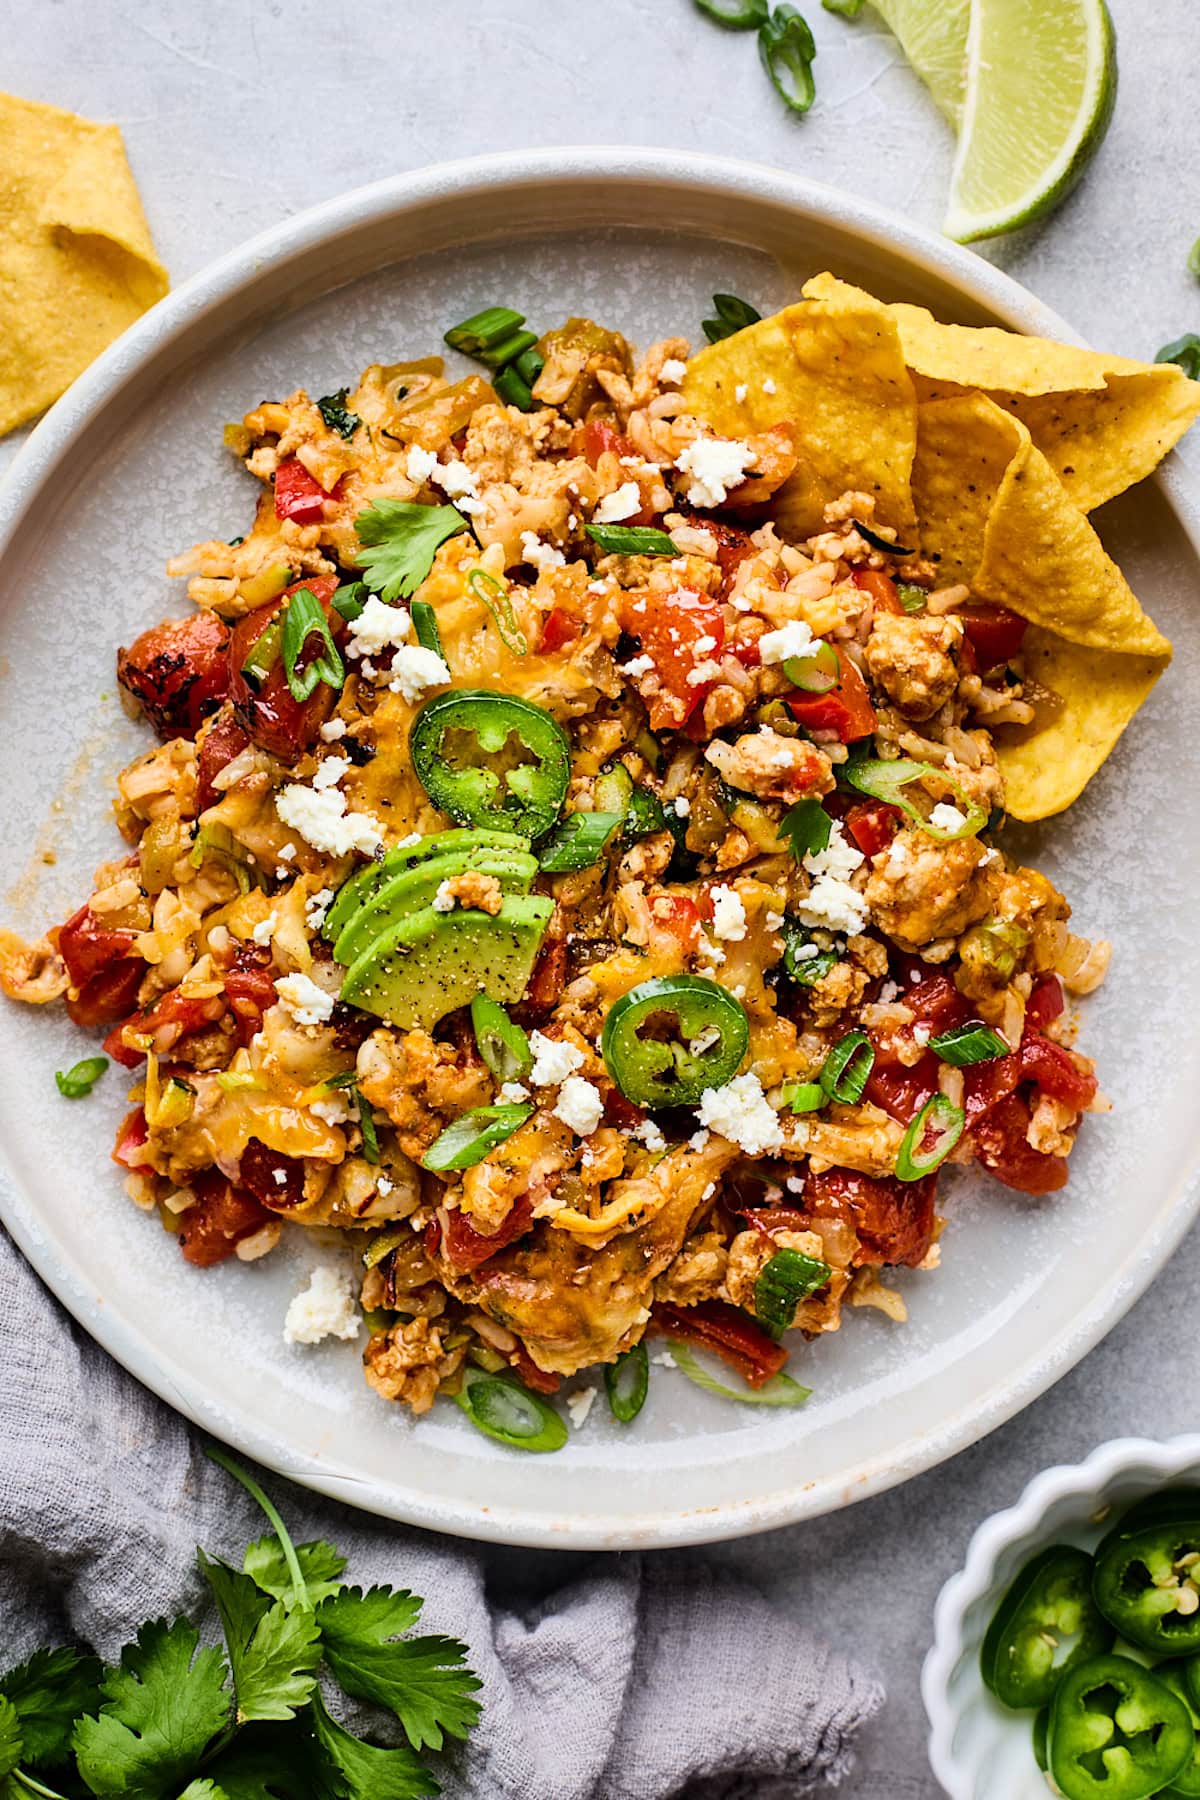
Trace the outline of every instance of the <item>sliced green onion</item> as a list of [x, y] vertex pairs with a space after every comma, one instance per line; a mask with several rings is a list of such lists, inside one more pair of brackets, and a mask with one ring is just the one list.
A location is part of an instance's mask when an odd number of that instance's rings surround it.
[[980, 1021], [974, 1019], [929, 1039], [929, 1046], [943, 1061], [952, 1066], [963, 1067], [1003, 1057], [1009, 1054], [1009, 1046], [1000, 1035]]
[[502, 582], [482, 568], [475, 568], [468, 573], [467, 584], [472, 595], [483, 603], [490, 613], [505, 645], [514, 654], [524, 657], [528, 652], [528, 640], [518, 626], [509, 592]]
[[783, 1100], [793, 1114], [803, 1114], [818, 1111], [826, 1105], [829, 1097], [819, 1081], [790, 1084], [783, 1089]]
[[334, 610], [348, 622], [352, 622], [362, 615], [370, 591], [361, 579], [341, 585], [336, 591], [331, 603]]
[[413, 600], [410, 604], [410, 614], [416, 640], [422, 647], [431, 651], [445, 663], [446, 659], [441, 640], [435, 611], [431, 604], [425, 601]]
[[473, 357], [502, 341], [525, 323], [524, 315], [509, 308], [494, 306], [484, 309], [446, 332], [443, 339], [447, 345]]
[[614, 833], [623, 823], [624, 814], [605, 812], [576, 812], [563, 819], [544, 841], [539, 854], [539, 867], [546, 874], [576, 872], [591, 866], [599, 861]]
[[699, 9], [719, 24], [730, 29], [756, 29], [767, 19], [769, 12], [768, 0], [694, 0]]
[[515, 359], [514, 367], [519, 377], [531, 390], [545, 368], [545, 358], [540, 349], [535, 347], [527, 349]]
[[924, 611], [928, 597], [927, 591], [916, 583], [897, 583], [897, 594], [904, 612], [911, 615]]
[[[283, 618], [282, 657], [289, 690], [296, 701], [302, 703], [308, 700], [320, 683], [324, 682], [336, 692], [344, 686], [345, 667], [320, 604], [309, 589], [303, 587], [290, 597]], [[314, 637], [321, 647], [318, 656], [302, 670], [296, 666], [306, 646]]]
[[[935, 765], [908, 759], [882, 760], [864, 758], [848, 761], [841, 767], [845, 780], [859, 791], [898, 807], [922, 830], [939, 842], [955, 841], [974, 836], [987, 825], [988, 812], [973, 802], [960, 785]], [[931, 778], [950, 789], [964, 814], [963, 825], [950, 830], [934, 825], [902, 791], [910, 783]]]
[[466, 1368], [460, 1392], [454, 1396], [456, 1403], [478, 1430], [511, 1448], [538, 1453], [555, 1452], [567, 1442], [567, 1429], [560, 1415], [540, 1398], [515, 1380], [487, 1374], [477, 1374]]
[[316, 405], [326, 426], [348, 441], [362, 424], [361, 416], [348, 411], [346, 405], [349, 389], [345, 388], [317, 400]]
[[493, 378], [492, 385], [495, 392], [506, 404], [512, 405], [524, 412], [530, 412], [536, 407], [530, 384], [525, 381], [514, 365], [510, 364], [499, 371]]
[[278, 661], [281, 653], [283, 634], [283, 615], [280, 611], [268, 624], [248, 652], [241, 666], [241, 673], [250, 685], [256, 689], [261, 687]]
[[411, 1240], [413, 1234], [407, 1225], [383, 1230], [374, 1236], [363, 1253], [362, 1262], [367, 1269], [374, 1267], [393, 1251], [406, 1241]]
[[643, 526], [627, 526], [608, 524], [588, 524], [585, 528], [586, 532], [606, 554], [618, 554], [660, 556], [677, 556], [681, 553], [670, 536], [658, 528]]
[[55, 1079], [58, 1090], [63, 1097], [74, 1099], [88, 1096], [96, 1083], [103, 1075], [109, 1066], [107, 1057], [97, 1055], [78, 1062], [65, 1072], [55, 1071]]
[[1200, 380], [1200, 335], [1188, 333], [1164, 346], [1158, 351], [1154, 359], [1156, 363], [1170, 362], [1179, 365], [1190, 379]]
[[443, 1131], [430, 1147], [422, 1159], [422, 1166], [434, 1172], [466, 1169], [477, 1165], [497, 1146], [513, 1135], [534, 1112], [533, 1104], [500, 1104], [476, 1108], [462, 1115]]
[[624, 764], [619, 761], [604, 768], [594, 782], [592, 798], [597, 812], [618, 814], [623, 818], [627, 812], [634, 792], [632, 777]]
[[648, 1392], [649, 1378], [648, 1352], [644, 1340], [619, 1356], [613, 1364], [605, 1365], [603, 1373], [610, 1410], [619, 1423], [627, 1424], [632, 1421], [642, 1409]]
[[865, 0], [822, 0], [823, 8], [827, 11], [851, 20], [856, 19], [861, 13]]
[[820, 854], [828, 846], [832, 832], [832, 818], [816, 799], [808, 798], [797, 803], [783, 816], [778, 829], [779, 835], [788, 841], [794, 861], [801, 863], [806, 855]]
[[677, 1365], [686, 1378], [705, 1390], [721, 1397], [745, 1403], [774, 1407], [795, 1407], [803, 1405], [810, 1398], [812, 1390], [802, 1386], [784, 1373], [778, 1373], [757, 1389], [749, 1387], [734, 1388], [715, 1378], [702, 1364], [689, 1345], [677, 1340], [668, 1340], [671, 1353]]
[[524, 353], [536, 347], [538, 341], [536, 333], [521, 328], [476, 353], [478, 360], [487, 366], [498, 370], [511, 363], [515, 363]]
[[897, 1154], [895, 1174], [899, 1180], [909, 1182], [919, 1180], [939, 1166], [961, 1138], [965, 1124], [965, 1112], [940, 1092], [929, 1099], [908, 1127]]
[[241, 1091], [262, 1091], [265, 1087], [265, 1082], [259, 1074], [249, 1070], [227, 1070], [217, 1072], [215, 1077], [217, 1085], [223, 1092], [230, 1093]]
[[477, 1048], [485, 1065], [496, 1081], [501, 1084], [521, 1080], [533, 1066], [534, 1058], [527, 1034], [509, 1015], [503, 1005], [481, 993], [471, 1003], [471, 1020]]
[[816, 92], [812, 64], [817, 52], [811, 30], [802, 16], [791, 5], [780, 5], [759, 28], [758, 41], [761, 62], [772, 84], [789, 109], [803, 115], [811, 108]]
[[994, 919], [984, 921], [968, 934], [973, 948], [977, 943], [982, 952], [982, 958], [1003, 982], [1009, 981], [1015, 973], [1019, 959], [1031, 941], [1029, 932], [1012, 921]]
[[[838, 960], [836, 951], [822, 950], [815, 946], [811, 932], [794, 919], [786, 919], [782, 929], [785, 942], [783, 964], [786, 975], [801, 986], [813, 987], [830, 972]], [[812, 946], [813, 954], [801, 954]]]
[[856, 1029], [845, 1034], [827, 1055], [819, 1077], [820, 1086], [830, 1098], [844, 1104], [855, 1104], [861, 1099], [875, 1060], [875, 1051], [864, 1031]]
[[200, 826], [189, 854], [189, 865], [198, 869], [208, 860], [220, 863], [237, 883], [240, 894], [248, 893], [251, 885], [249, 866], [243, 857], [238, 854], [236, 843], [228, 827], [221, 825]]
[[380, 1159], [377, 1131], [370, 1104], [357, 1085], [354, 1090], [359, 1114], [363, 1157], [370, 1164], [378, 1164]]
[[774, 1336], [779, 1337], [792, 1325], [796, 1309], [802, 1300], [826, 1285], [832, 1274], [832, 1268], [826, 1262], [790, 1248], [775, 1251], [761, 1271], [755, 1284], [754, 1315]]
[[721, 341], [761, 320], [761, 314], [751, 305], [737, 296], [729, 294], [713, 294], [713, 304], [716, 316], [701, 322], [706, 339], [711, 343]]
[[886, 554], [901, 557], [913, 555], [913, 550], [886, 538], [858, 519], [851, 521], [859, 533], [871, 547]]
[[840, 658], [832, 645], [821, 641], [807, 656], [786, 658], [783, 664], [783, 671], [795, 686], [806, 692], [818, 695], [827, 693], [838, 684], [841, 674]]

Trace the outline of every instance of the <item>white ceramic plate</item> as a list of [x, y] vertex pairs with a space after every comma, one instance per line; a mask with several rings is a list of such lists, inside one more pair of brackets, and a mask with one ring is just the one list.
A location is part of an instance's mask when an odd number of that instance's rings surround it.
[[[51, 1075], [86, 1050], [61, 1013], [6, 1008], [0, 1108], [4, 1218], [28, 1256], [85, 1327], [144, 1382], [212, 1432], [298, 1480], [384, 1514], [475, 1537], [554, 1546], [670, 1545], [748, 1533], [841, 1506], [915, 1474], [982, 1436], [1044, 1390], [1114, 1324], [1166, 1259], [1193, 1215], [1200, 1115], [1200, 963], [1188, 905], [1200, 872], [1187, 806], [1200, 781], [1200, 754], [1181, 702], [1200, 669], [1196, 555], [1175, 484], [1148, 485], [1106, 510], [1103, 532], [1180, 656], [1131, 734], [1066, 821], [1027, 835], [1030, 851], [1073, 899], [1079, 929], [1117, 940], [1114, 975], [1088, 1010], [1086, 1036], [1118, 1111], [1088, 1124], [1066, 1194], [1040, 1204], [979, 1177], [945, 1184], [951, 1212], [939, 1275], [903, 1278], [912, 1318], [901, 1330], [874, 1313], [850, 1312], [843, 1330], [794, 1356], [815, 1396], [804, 1413], [763, 1413], [714, 1400], [661, 1368], [638, 1423], [619, 1429], [602, 1403], [561, 1455], [534, 1459], [493, 1446], [446, 1406], [418, 1425], [365, 1390], [353, 1348], [285, 1349], [279, 1332], [286, 1303], [318, 1253], [305, 1242], [256, 1266], [190, 1271], [171, 1240], [126, 1201], [107, 1153], [122, 1100], [118, 1072], [85, 1105], [62, 1102]], [[92, 368], [39, 427], [12, 470], [0, 501], [0, 710], [6, 754], [0, 823], [14, 885], [2, 906], [6, 921], [35, 932], [74, 909], [96, 863], [120, 847], [110, 817], [111, 774], [147, 740], [119, 714], [113, 648], [185, 601], [161, 573], [166, 557], [200, 538], [244, 530], [253, 486], [221, 448], [221, 425], [266, 395], [336, 389], [367, 364], [435, 350], [444, 328], [490, 300], [513, 301], [546, 326], [573, 311], [597, 316], [639, 340], [697, 328], [715, 288], [747, 294], [765, 312], [795, 296], [804, 275], [829, 267], [887, 296], [927, 302], [943, 316], [1071, 336], [1068, 327], [983, 261], [843, 195], [762, 168], [659, 152], [571, 150], [446, 166], [360, 190], [269, 233], [178, 290]]]

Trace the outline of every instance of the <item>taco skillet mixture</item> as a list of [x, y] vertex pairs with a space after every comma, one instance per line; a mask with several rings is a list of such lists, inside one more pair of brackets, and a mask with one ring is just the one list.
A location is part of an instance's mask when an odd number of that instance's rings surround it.
[[821, 276], [773, 319], [722, 295], [703, 351], [670, 337], [638, 356], [619, 334], [578, 317], [540, 336], [499, 306], [446, 334], [480, 372], [447, 378], [440, 357], [369, 369], [349, 392], [260, 403], [224, 435], [259, 489], [245, 537], [203, 542], [169, 562], [195, 605], [118, 652], [120, 688], [158, 740], [119, 775], [115, 819], [126, 844], [73, 916], [34, 945], [5, 932], [0, 967], [10, 997], [64, 1004], [136, 1083], [113, 1153], [134, 1203], [158, 1216], [196, 1268], [269, 1255], [287, 1225], [343, 1231], [362, 1283], [322, 1270], [288, 1312], [292, 1342], [362, 1333], [367, 1382], [418, 1413], [483, 1381], [476, 1421], [508, 1441], [553, 1448], [509, 1401], [604, 1364], [616, 1416], [632, 1417], [646, 1389], [646, 1335], [661, 1332], [692, 1374], [698, 1345], [731, 1364], [740, 1397], [804, 1398], [782, 1366], [814, 1334], [837, 1330], [846, 1301], [905, 1317], [889, 1268], [936, 1269], [949, 1171], [970, 1164], [1021, 1197], [1061, 1190], [1084, 1115], [1107, 1110], [1091, 1060], [1074, 1047], [1073, 1001], [1104, 979], [1110, 947], [1072, 933], [1068, 900], [995, 837], [1008, 812], [1032, 820], [1062, 809], [1100, 765], [1170, 655], [1100, 545], [1085, 512], [1153, 466], [1197, 410], [1184, 376], [990, 330], [962, 331]]

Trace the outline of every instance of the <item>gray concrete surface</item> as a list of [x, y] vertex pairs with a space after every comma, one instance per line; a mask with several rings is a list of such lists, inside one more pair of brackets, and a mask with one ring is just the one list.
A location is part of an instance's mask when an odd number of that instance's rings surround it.
[[[936, 229], [953, 156], [950, 136], [890, 38], [869, 13], [850, 26], [810, 1], [806, 9], [819, 44], [817, 105], [804, 121], [786, 114], [761, 75], [752, 39], [721, 33], [685, 0], [410, 0], [202, 0], [0, 0], [1, 83], [12, 91], [120, 122], [162, 256], [176, 281], [276, 220], [369, 179], [451, 156], [562, 142], [651, 144], [751, 157], [846, 187]], [[983, 1516], [1013, 1500], [1032, 1473], [1120, 1433], [1166, 1435], [1197, 1427], [1190, 1318], [1200, 1275], [1200, 1237], [1191, 1236], [1152, 1291], [1084, 1363], [1014, 1422], [932, 1474], [836, 1516], [708, 1554], [757, 1578], [782, 1606], [805, 1615], [883, 1670], [890, 1703], [863, 1743], [859, 1769], [846, 1790], [858, 1800], [924, 1800], [938, 1791], [928, 1769], [918, 1683], [935, 1596]], [[1109, 0], [1121, 41], [1121, 90], [1114, 126], [1084, 186], [1052, 221], [983, 249], [1106, 348], [1141, 357], [1200, 321], [1200, 287], [1185, 269], [1186, 251], [1200, 229], [1194, 120], [1200, 107], [1200, 26], [1192, 0]], [[497, 1581], [530, 1585], [550, 1579], [545, 1559], [495, 1552]], [[0, 443], [0, 471], [16, 445]]]

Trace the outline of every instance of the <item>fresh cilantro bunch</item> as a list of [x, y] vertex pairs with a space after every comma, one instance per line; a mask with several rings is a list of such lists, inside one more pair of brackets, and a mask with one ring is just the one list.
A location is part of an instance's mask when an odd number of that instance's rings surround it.
[[[208, 1452], [253, 1495], [274, 1529], [246, 1549], [241, 1571], [198, 1550], [199, 1566], [212, 1591], [224, 1631], [225, 1649], [202, 1646], [187, 1618], [146, 1623], [112, 1668], [70, 1648], [41, 1650], [0, 1680], [0, 1800], [68, 1800], [88, 1795], [125, 1800], [424, 1800], [440, 1790], [419, 1752], [467, 1735], [479, 1718], [478, 1680], [465, 1664], [465, 1646], [445, 1636], [405, 1637], [419, 1618], [421, 1599], [380, 1585], [364, 1592], [341, 1581], [346, 1559], [327, 1541], [294, 1546], [279, 1514], [257, 1484], [221, 1451]], [[409, 1742], [398, 1748], [380, 1748], [349, 1733], [328, 1712], [318, 1680], [322, 1669], [350, 1696], [385, 1707], [397, 1717]]]

